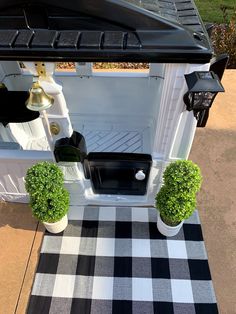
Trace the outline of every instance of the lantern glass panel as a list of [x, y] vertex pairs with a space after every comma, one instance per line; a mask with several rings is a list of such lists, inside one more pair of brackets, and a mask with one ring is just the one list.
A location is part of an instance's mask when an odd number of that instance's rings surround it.
[[211, 92], [204, 92], [203, 95], [204, 93], [202, 104], [203, 107], [208, 108], [211, 106], [212, 102], [213, 99], [215, 94]]
[[195, 92], [193, 95], [193, 106], [194, 108], [199, 106], [203, 100], [204, 96], [203, 94], [205, 93], [201, 92]]
[[194, 93], [194, 101], [193, 105], [194, 109], [200, 109], [209, 108], [211, 105], [213, 99], [215, 95], [215, 93], [209, 92], [196, 92], [198, 93]]

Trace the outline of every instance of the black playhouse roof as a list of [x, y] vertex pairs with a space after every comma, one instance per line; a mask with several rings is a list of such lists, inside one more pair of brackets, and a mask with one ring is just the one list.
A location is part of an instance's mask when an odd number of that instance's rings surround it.
[[202, 22], [193, 0], [68, 0], [64, 1], [54, 0], [0, 0], [0, 60], [15, 60], [70, 61], [89, 62], [96, 61], [119, 62], [123, 61], [136, 62], [151, 62], [202, 63], [209, 62], [212, 56], [212, 50], [206, 30]]

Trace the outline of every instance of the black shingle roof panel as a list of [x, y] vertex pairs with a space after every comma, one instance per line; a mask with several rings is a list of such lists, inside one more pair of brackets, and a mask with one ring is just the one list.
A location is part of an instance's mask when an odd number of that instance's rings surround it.
[[[0, 59], [9, 60], [37, 60], [98, 61], [171, 62], [206, 63], [211, 59], [212, 51], [208, 36], [193, 0], [118, 0], [114, 1], [108, 0], [69, 0], [65, 1], [51, 0], [0, 0]], [[198, 32], [201, 36], [196, 37], [195, 32]]]

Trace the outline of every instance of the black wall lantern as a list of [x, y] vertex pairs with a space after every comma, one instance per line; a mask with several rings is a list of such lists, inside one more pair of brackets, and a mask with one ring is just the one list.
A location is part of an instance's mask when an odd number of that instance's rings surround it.
[[188, 87], [188, 92], [185, 94], [183, 99], [188, 111], [193, 110], [194, 115], [198, 120], [199, 113], [210, 108], [218, 92], [224, 92], [224, 89], [217, 75], [212, 71], [197, 71], [190, 74], [185, 75], [186, 82]]

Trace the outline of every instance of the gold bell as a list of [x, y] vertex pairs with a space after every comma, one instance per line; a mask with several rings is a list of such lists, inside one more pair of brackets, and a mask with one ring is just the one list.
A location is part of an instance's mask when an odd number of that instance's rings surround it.
[[54, 102], [54, 98], [46, 93], [42, 87], [40, 85], [38, 81], [36, 82], [34, 82], [29, 92], [30, 92], [29, 98], [28, 98], [26, 102], [26, 106], [29, 110], [36, 111], [40, 111], [45, 110], [51, 107]]

